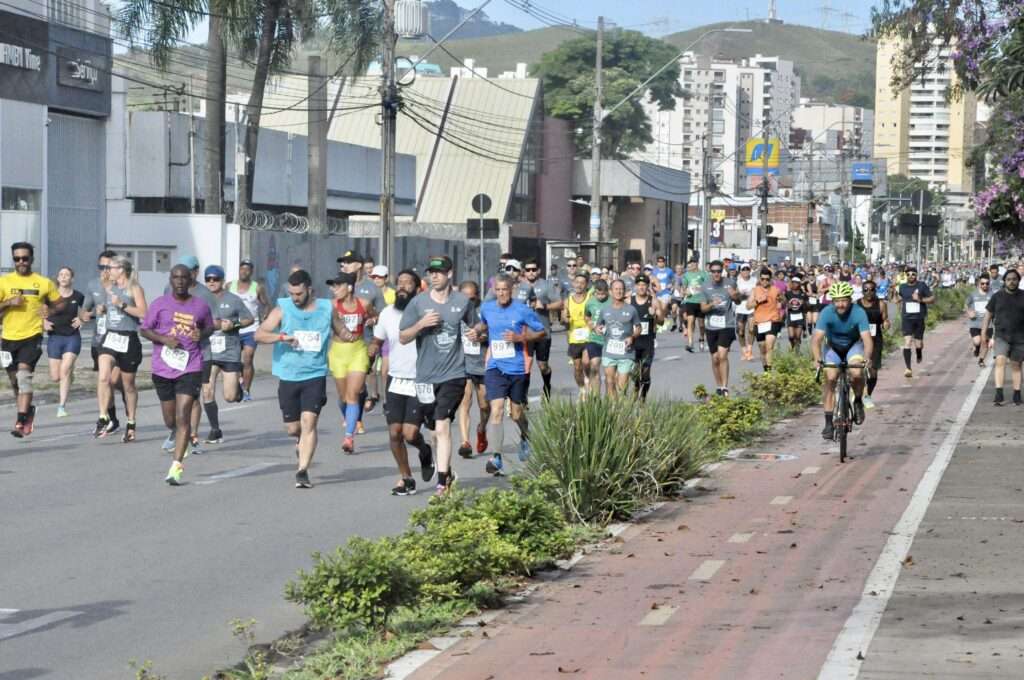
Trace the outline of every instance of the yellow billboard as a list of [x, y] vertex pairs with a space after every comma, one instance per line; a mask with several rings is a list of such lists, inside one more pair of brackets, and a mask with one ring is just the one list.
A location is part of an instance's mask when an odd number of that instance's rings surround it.
[[746, 144], [746, 170], [748, 175], [761, 175], [767, 166], [769, 174], [778, 174], [781, 154], [781, 141], [777, 138], [769, 138], [766, 149], [764, 138], [750, 138]]

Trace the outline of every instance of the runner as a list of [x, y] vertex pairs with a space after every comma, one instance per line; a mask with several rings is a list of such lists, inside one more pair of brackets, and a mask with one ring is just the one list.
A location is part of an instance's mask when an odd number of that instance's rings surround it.
[[[452, 443], [450, 426], [464, 394], [466, 381], [465, 358], [461, 345], [462, 323], [469, 325], [474, 323], [472, 306], [465, 295], [453, 289], [451, 283], [452, 261], [444, 255], [430, 258], [427, 268], [430, 284], [429, 289], [415, 297], [404, 311], [400, 326], [400, 338], [402, 345], [416, 341], [417, 353], [417, 395], [422, 405], [426, 406], [425, 420], [434, 432], [439, 493], [447, 493], [456, 479], [451, 468]], [[467, 335], [471, 341], [477, 341], [472, 329]]]
[[776, 338], [782, 327], [782, 316], [780, 308], [780, 292], [778, 286], [773, 282], [771, 269], [764, 268], [759, 271], [758, 283], [751, 294], [750, 299], [753, 303], [754, 311], [752, 319], [756, 330], [756, 338], [758, 343], [764, 372], [770, 372], [772, 367], [772, 359]]
[[34, 428], [35, 408], [32, 403], [34, 390], [33, 380], [35, 368], [42, 354], [43, 318], [44, 312], [61, 313], [67, 303], [51, 280], [31, 271], [34, 260], [34, 246], [26, 242], [15, 242], [11, 247], [14, 271], [0, 277], [0, 318], [3, 322], [0, 337], [0, 364], [6, 370], [16, 399], [17, 411], [16, 423], [10, 434], [18, 439], [29, 436]]
[[978, 365], [983, 368], [989, 347], [989, 342], [992, 338], [992, 329], [989, 329], [988, 334], [982, 339], [981, 330], [982, 322], [987, 308], [988, 302], [994, 294], [991, 288], [991, 281], [988, 273], [982, 273], [976, 280], [976, 289], [967, 296], [965, 305], [968, 319], [967, 323], [974, 356], [978, 359]]
[[632, 259], [626, 262], [626, 269], [619, 278], [624, 284], [626, 286], [627, 296], [632, 295], [636, 277], [642, 274], [642, 266], [640, 262]]
[[699, 329], [699, 351], [704, 352], [706, 334], [704, 316], [701, 306], [701, 290], [708, 280], [706, 272], [700, 270], [699, 265], [696, 259], [690, 259], [687, 265], [687, 269], [683, 276], [683, 281], [686, 294], [684, 299], [686, 322], [687, 352], [694, 353], [694, 329], [696, 325]]
[[753, 343], [755, 335], [755, 330], [752, 320], [753, 308], [750, 296], [757, 284], [757, 280], [752, 275], [752, 269], [750, 263], [745, 263], [740, 266], [738, 277], [734, 280], [742, 302], [736, 306], [735, 311], [737, 329], [736, 335], [741, 345], [743, 361], [753, 361]]
[[906, 269], [907, 282], [900, 285], [898, 289], [898, 295], [902, 305], [902, 333], [904, 337], [903, 357], [906, 366], [905, 377], [912, 378], [913, 374], [911, 367], [911, 351], [912, 345], [916, 350], [916, 360], [919, 365], [923, 358], [923, 340], [925, 329], [927, 313], [927, 305], [933, 303], [935, 298], [930, 288], [924, 283], [918, 280], [918, 272], [916, 267], [911, 266]]
[[[212, 295], [207, 287], [201, 284], [199, 274], [200, 264], [198, 258], [193, 255], [183, 255], [177, 263], [188, 268], [193, 279], [189, 289], [190, 295], [207, 303], [212, 317], [215, 303]], [[199, 398], [193, 401], [191, 416], [191, 442], [189, 452], [194, 455], [203, 453], [200, 443], [198, 432], [199, 433], [203, 410]], [[175, 432], [170, 432], [163, 446], [163, 450], [170, 451], [174, 448]], [[209, 339], [204, 337], [201, 341], [204, 357], [209, 357]], [[164, 295], [172, 293], [170, 287], [165, 287]]]
[[811, 329], [815, 328], [818, 316], [821, 308], [818, 284], [817, 283], [817, 268], [814, 268], [804, 283], [803, 290], [806, 296], [806, 316], [807, 328]]
[[410, 302], [419, 293], [421, 280], [413, 270], [404, 270], [398, 274], [394, 303], [382, 310], [374, 329], [374, 338], [369, 349], [370, 356], [376, 356], [383, 347], [389, 347], [385, 392], [384, 412], [388, 426], [390, 448], [398, 468], [400, 480], [392, 489], [392, 495], [403, 496], [415, 493], [416, 483], [409, 466], [407, 445], [411, 445], [418, 449], [422, 480], [429, 483], [434, 473], [433, 451], [422, 436], [423, 411], [416, 395], [416, 373], [417, 355], [415, 343], [402, 344], [400, 340], [400, 324], [404, 311]]
[[[91, 345], [91, 354], [95, 372], [99, 371], [98, 358], [102, 339], [106, 331], [106, 317], [96, 312], [97, 308], [105, 305], [109, 289], [111, 285], [110, 264], [117, 255], [114, 250], [105, 250], [99, 254], [97, 266], [99, 274], [97, 278], [89, 282], [80, 318], [85, 321], [95, 318], [96, 322], [94, 328]], [[107, 409], [108, 423], [106, 430], [99, 436], [107, 436], [117, 431], [120, 427], [113, 392]], [[115, 365], [111, 375], [111, 380], [115, 390], [120, 393], [123, 406], [127, 409], [126, 398], [119, 370]]]
[[160, 404], [165, 426], [175, 434], [173, 460], [164, 481], [173, 486], [181, 485], [184, 459], [189, 452], [191, 437], [191, 415], [193, 403], [198, 400], [202, 386], [202, 338], [212, 335], [214, 327], [209, 305], [189, 293], [193, 275], [186, 265], [173, 266], [169, 276], [171, 293], [159, 297], [148, 307], [138, 332], [153, 343], [152, 362], [152, 379]]
[[132, 261], [125, 257], [114, 257], [110, 263], [111, 284], [105, 304], [97, 308], [97, 313], [105, 316], [105, 331], [99, 352], [99, 373], [97, 381], [97, 399], [99, 414], [93, 437], [104, 437], [110, 426], [108, 411], [113, 397], [114, 382], [113, 369], [118, 368], [126, 399], [126, 423], [121, 442], [128, 443], [135, 441], [136, 415], [138, 400], [138, 391], [136, 385], [136, 372], [142, 361], [142, 348], [138, 333], [139, 321], [145, 317], [147, 306], [144, 292], [135, 275]]
[[339, 403], [345, 425], [345, 433], [341, 450], [348, 455], [355, 452], [354, 437], [360, 416], [360, 401], [370, 363], [368, 348], [363, 336], [366, 321], [377, 313], [370, 304], [355, 296], [356, 277], [355, 273], [343, 273], [326, 282], [332, 291], [334, 309], [342, 322], [342, 328], [333, 336], [328, 358], [330, 371], [335, 380]]
[[562, 311], [562, 321], [567, 329], [567, 336], [568, 354], [574, 373], [574, 379], [578, 387], [580, 399], [584, 399], [586, 395], [589, 376], [589, 366], [584, 354], [590, 334], [590, 330], [585, 317], [585, 308], [590, 299], [591, 295], [588, 289], [588, 277], [581, 273], [573, 277], [571, 293], [566, 297]]
[[590, 329], [582, 360], [586, 365], [588, 388], [591, 395], [600, 395], [601, 389], [601, 363], [605, 337], [594, 329], [603, 309], [610, 304], [609, 289], [607, 282], [599, 280], [593, 284], [591, 293], [584, 306], [584, 317]]
[[[470, 409], [475, 395], [480, 414], [476, 432], [476, 451], [480, 454], [486, 452], [488, 444], [486, 431], [491, 408], [487, 397], [484, 377], [486, 372], [485, 353], [481, 343], [486, 341], [486, 337], [479, 337], [475, 342], [467, 337], [470, 326], [463, 323], [462, 332], [462, 343], [465, 356], [467, 376], [465, 393], [458, 410], [458, 419], [462, 443], [458, 451], [460, 456], [467, 459], [472, 458], [473, 449], [470, 443]], [[479, 313], [480, 300], [479, 287], [475, 281], [467, 280], [460, 285], [460, 291], [468, 297], [476, 315]]]
[[872, 395], [878, 379], [878, 373], [881, 369], [884, 343], [884, 336], [883, 331], [890, 329], [890, 323], [888, 315], [888, 304], [879, 296], [876, 283], [868, 278], [863, 285], [863, 297], [856, 303], [865, 310], [868, 320], [870, 334], [872, 338], [871, 369], [867, 381], [867, 393], [864, 399], [865, 409], [875, 408]]
[[218, 376], [223, 373], [222, 393], [226, 403], [236, 403], [242, 401], [243, 396], [241, 384], [242, 362], [242, 343], [240, 330], [253, 326], [255, 320], [244, 301], [238, 296], [226, 290], [224, 286], [225, 270], [217, 265], [209, 265], [204, 272], [205, 283], [213, 298], [212, 315], [215, 332], [207, 338], [204, 347], [202, 371], [202, 395], [203, 407], [210, 425], [210, 432], [205, 441], [210, 444], [220, 443], [224, 440], [219, 421], [219, 409], [216, 399], [216, 384]]
[[686, 322], [685, 299], [687, 295], [685, 278], [686, 268], [683, 264], [677, 264], [674, 268], [674, 276], [669, 308], [668, 309], [668, 315], [672, 321], [671, 332], [679, 331], [682, 332], [685, 338], [686, 330]]
[[266, 288], [253, 279], [254, 266], [252, 260], [245, 259], [241, 261], [239, 268], [239, 279], [228, 284], [228, 290], [242, 300], [255, 322], [242, 328], [238, 333], [241, 342], [242, 384], [242, 402], [252, 401], [251, 393], [254, 376], [254, 358], [258, 344], [255, 340], [255, 332], [263, 315], [270, 306]]
[[660, 302], [666, 307], [670, 304], [672, 292], [675, 280], [674, 270], [667, 266], [667, 262], [664, 256], [658, 255], [655, 261], [657, 266], [644, 272], [649, 278], [651, 282], [649, 289]]
[[296, 440], [297, 471], [295, 477], [295, 487], [307, 489], [313, 487], [307, 472], [317, 448], [317, 428], [320, 411], [326, 403], [326, 378], [328, 370], [328, 347], [332, 335], [346, 330], [340, 318], [335, 314], [330, 300], [314, 298], [312, 280], [308, 272], [299, 269], [288, 276], [288, 297], [277, 300], [277, 305], [260, 325], [256, 335], [257, 343], [274, 345], [272, 371], [279, 380], [278, 397], [286, 432]]
[[717, 260], [709, 263], [709, 272], [712, 278], [702, 287], [702, 310], [705, 314], [708, 344], [713, 374], [716, 381], [716, 395], [729, 397], [729, 351], [736, 338], [736, 308], [742, 297], [735, 281], [723, 278], [724, 264]]
[[[387, 304], [382, 291], [369, 277], [374, 267], [372, 258], [368, 259], [351, 250], [338, 259], [339, 270], [344, 273], [354, 274], [356, 278], [354, 293], [355, 297], [361, 299], [374, 310], [382, 310]], [[358, 416], [355, 433], [364, 435], [363, 413], [372, 411], [379, 401], [378, 385], [374, 381], [368, 388], [364, 379], [364, 386], [358, 396]], [[366, 318], [363, 324], [363, 341], [366, 346], [372, 341], [373, 336], [372, 327], [375, 321], [375, 313]]]
[[642, 274], [635, 278], [635, 291], [630, 303], [636, 310], [639, 318], [640, 332], [634, 343], [635, 361], [640, 370], [634, 374], [635, 388], [641, 399], [645, 402], [651, 386], [651, 370], [655, 354], [657, 329], [665, 319], [666, 309], [662, 303], [650, 295], [649, 289], [650, 281], [646, 275]]
[[1004, 275], [1001, 288], [993, 294], [988, 303], [982, 324], [981, 335], [986, 337], [994, 319], [994, 339], [989, 341], [994, 350], [995, 362], [994, 379], [995, 389], [994, 404], [1001, 407], [1004, 403], [1003, 386], [1005, 375], [1005, 367], [1008, 361], [1011, 367], [1013, 391], [1013, 405], [1021, 406], [1021, 363], [1024, 359], [1024, 293], [1020, 289], [1021, 274], [1015, 269], [1008, 269]]
[[70, 388], [74, 378], [74, 367], [81, 350], [81, 338], [80, 329], [82, 322], [79, 316], [84, 300], [84, 295], [73, 288], [74, 272], [70, 267], [62, 267], [57, 274], [58, 291], [65, 303], [63, 310], [51, 312], [43, 322], [47, 335], [47, 352], [51, 380], [59, 384], [59, 401], [56, 414], [57, 418], [67, 417], [66, 405]]
[[[530, 258], [524, 262], [524, 274], [525, 282], [532, 288], [533, 308], [544, 325], [545, 336], [531, 343], [528, 349], [530, 356], [537, 362], [543, 382], [543, 395], [545, 399], [549, 399], [551, 395], [551, 380], [552, 370], [549, 364], [551, 344], [551, 325], [549, 312], [561, 310], [563, 304], [562, 300], [549, 281], [539, 277], [540, 267], [536, 259]], [[527, 377], [527, 389], [531, 382]]]
[[[852, 303], [853, 289], [848, 282], [836, 282], [828, 289], [832, 303], [821, 312], [811, 343], [812, 355], [816, 364], [838, 365], [844, 358], [848, 363], [851, 383], [854, 393], [853, 412], [855, 424], [862, 425], [865, 419], [865, 409], [863, 399], [865, 358], [873, 353], [873, 344], [867, 316], [863, 308]], [[838, 378], [838, 368], [825, 368], [825, 379], [822, 383], [825, 426], [822, 432], [823, 439], [832, 441], [834, 434], [833, 416], [835, 384]], [[823, 360], [823, 345], [827, 340], [828, 348]]]
[[807, 326], [807, 297], [803, 289], [803, 279], [799, 276], [793, 275], [789, 282], [789, 289], [786, 293], [784, 301], [787, 327], [791, 352], [799, 352]]
[[601, 362], [604, 374], [606, 395], [611, 396], [624, 392], [635, 364], [636, 354], [634, 345], [641, 332], [640, 319], [636, 308], [625, 300], [625, 285], [619, 280], [611, 282], [610, 289], [611, 302], [602, 308], [599, 315], [592, 320], [592, 328], [604, 338]]
[[489, 339], [485, 375], [486, 397], [490, 405], [490, 416], [487, 426], [487, 433], [492, 453], [485, 466], [487, 473], [501, 475], [504, 468], [502, 458], [504, 435], [504, 403], [507, 398], [510, 406], [510, 416], [518, 427], [520, 435], [519, 459], [525, 461], [529, 454], [528, 425], [524, 406], [527, 402], [527, 392], [531, 358], [527, 350], [529, 343], [543, 339], [547, 332], [543, 321], [533, 309], [513, 298], [513, 281], [508, 277], [498, 276], [494, 284], [495, 299], [484, 302], [480, 308], [480, 320], [467, 335], [475, 339], [486, 335]]

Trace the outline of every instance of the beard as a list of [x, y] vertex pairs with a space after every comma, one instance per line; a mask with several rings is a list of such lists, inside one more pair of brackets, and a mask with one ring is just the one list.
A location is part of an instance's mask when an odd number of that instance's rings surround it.
[[407, 307], [413, 296], [405, 290], [398, 290], [396, 292], [394, 305], [398, 311], [403, 311]]

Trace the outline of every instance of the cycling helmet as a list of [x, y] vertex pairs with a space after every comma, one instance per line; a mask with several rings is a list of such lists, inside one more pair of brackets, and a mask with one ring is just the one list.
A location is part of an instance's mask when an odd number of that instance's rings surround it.
[[828, 291], [828, 295], [830, 299], [835, 300], [841, 298], [850, 298], [852, 299], [854, 292], [852, 285], [848, 282], [844, 281], [837, 281], [831, 285]]

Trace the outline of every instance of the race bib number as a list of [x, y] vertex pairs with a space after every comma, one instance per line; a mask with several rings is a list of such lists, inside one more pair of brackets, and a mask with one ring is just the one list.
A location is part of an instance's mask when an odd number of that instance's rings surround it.
[[725, 322], [725, 317], [722, 315], [713, 315], [707, 318], [707, 327], [713, 329], [723, 329], [726, 327]]
[[0, 351], [0, 367], [7, 369], [13, 362], [13, 358], [11, 353], [6, 351]]
[[212, 354], [223, 354], [226, 350], [226, 336], [220, 335], [212, 335], [210, 338], [210, 346]]
[[987, 307], [988, 301], [975, 301], [974, 306], [975, 312], [979, 314], [983, 314], [987, 312]]
[[296, 330], [293, 334], [299, 345], [299, 351], [308, 352], [320, 352], [322, 348], [322, 341], [320, 331], [316, 331]]
[[906, 305], [905, 310], [907, 314], [918, 314], [921, 310], [921, 306], [919, 302], [911, 302], [909, 301], [904, 304]]
[[359, 320], [360, 318], [358, 314], [345, 314], [341, 317], [346, 328], [351, 332], [355, 332], [359, 325]]
[[99, 337], [106, 333], [106, 327], [107, 325], [105, 317], [99, 317], [96, 321], [96, 333]]
[[165, 346], [162, 347], [161, 354], [161, 358], [168, 367], [176, 371], [183, 372], [186, 370], [189, 359], [189, 354], [186, 350], [178, 348], [176, 349]]
[[818, 298], [816, 297], [809, 297], [808, 300], [808, 304], [813, 305], [817, 305], [818, 303]]
[[496, 359], [510, 359], [515, 357], [515, 348], [514, 343], [502, 340], [493, 340], [490, 344], [490, 348], [491, 356]]
[[572, 339], [578, 343], [580, 342], [584, 342], [588, 339], [589, 335], [589, 329], [585, 328], [578, 328], [573, 331]]
[[876, 324], [870, 324], [869, 327], [870, 334], [873, 338], [874, 337], [878, 335], [878, 325]]
[[114, 332], [110, 332], [105, 335], [103, 347], [119, 353], [127, 352], [129, 344], [129, 336], [119, 334]]
[[757, 332], [763, 334], [768, 333], [772, 331], [772, 326], [773, 326], [772, 322], [768, 321], [768, 322], [757, 323]]
[[622, 355], [626, 354], [626, 344], [625, 340], [618, 340], [608, 339], [606, 346], [607, 354]]
[[480, 342], [470, 341], [467, 337], [463, 336], [462, 340], [463, 350], [466, 355], [471, 355], [476, 356], [481, 354], [481, 346]]
[[790, 320], [793, 321], [802, 321], [804, 317], [802, 313], [796, 312], [794, 312], [790, 314]]
[[412, 379], [392, 378], [389, 387], [389, 392], [399, 395], [412, 397], [417, 396], [416, 382]]
[[649, 332], [650, 321], [643, 321], [640, 323], [641, 331], [641, 335], [647, 335]]
[[416, 383], [415, 388], [416, 396], [419, 402], [423, 404], [431, 404], [435, 402], [434, 388], [432, 384]]

